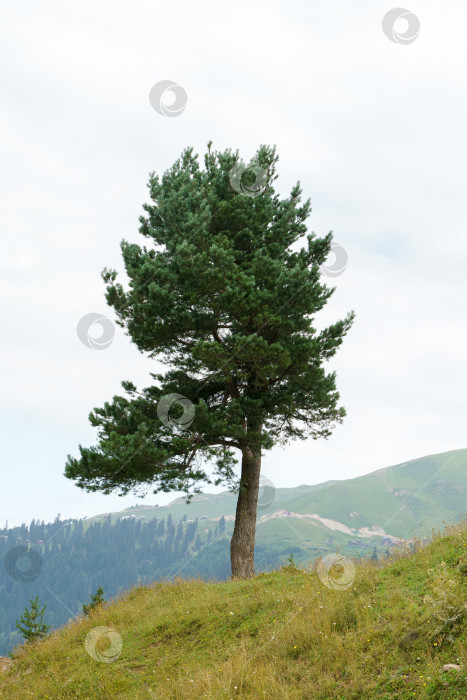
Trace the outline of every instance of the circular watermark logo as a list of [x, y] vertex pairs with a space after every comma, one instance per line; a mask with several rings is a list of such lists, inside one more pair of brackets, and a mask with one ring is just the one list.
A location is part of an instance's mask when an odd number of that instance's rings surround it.
[[4, 560], [4, 565], [7, 572], [13, 579], [24, 582], [33, 582], [39, 577], [42, 567], [42, 559], [37, 551], [28, 549], [28, 547], [19, 545], [8, 551]]
[[347, 590], [352, 584], [355, 578], [355, 566], [351, 559], [343, 555], [332, 553], [327, 555], [318, 562], [317, 569], [318, 576], [323, 584], [327, 587], [334, 590]]
[[[89, 313], [82, 317], [78, 323], [77, 328], [77, 334], [82, 343], [88, 347], [93, 349], [97, 349], [101, 350], [107, 348], [113, 341], [115, 333], [115, 328], [113, 322], [101, 314], [95, 313]], [[95, 333], [100, 327], [100, 334], [96, 336]]]
[[337, 243], [331, 243], [330, 255], [334, 255], [334, 260], [327, 261], [321, 265], [321, 271], [323, 275], [331, 278], [339, 276], [345, 271], [348, 261], [348, 255], [345, 249]]
[[119, 633], [110, 627], [98, 626], [89, 631], [85, 638], [84, 645], [86, 650], [90, 657], [97, 661], [108, 663], [112, 663], [120, 656], [123, 646], [122, 638]]
[[258, 496], [257, 509], [260, 510], [266, 509], [268, 507], [272, 504], [275, 498], [276, 490], [275, 486], [271, 480], [265, 476], [261, 476], [259, 482], [259, 486], [260, 488]]
[[408, 10], [401, 8], [393, 8], [383, 17], [382, 24], [383, 31], [387, 38], [393, 42], [399, 44], [409, 44], [415, 41], [419, 34], [420, 28], [420, 22], [417, 16]]
[[238, 163], [231, 168], [229, 175], [230, 184], [235, 192], [251, 197], [255, 197], [263, 193], [267, 186], [267, 171], [257, 163], [252, 162], [248, 166], [243, 163]]
[[185, 109], [187, 104], [187, 93], [183, 87], [171, 80], [162, 80], [155, 84], [151, 89], [149, 95], [149, 100], [151, 105], [155, 111], [164, 116], [171, 117], [179, 116]]
[[[157, 414], [162, 423], [167, 427], [171, 428], [186, 429], [192, 424], [195, 416], [195, 406], [188, 398], [180, 394], [173, 393], [165, 395], [159, 400], [157, 408]], [[174, 405], [179, 405], [182, 409], [182, 415], [176, 418], [169, 414]]]

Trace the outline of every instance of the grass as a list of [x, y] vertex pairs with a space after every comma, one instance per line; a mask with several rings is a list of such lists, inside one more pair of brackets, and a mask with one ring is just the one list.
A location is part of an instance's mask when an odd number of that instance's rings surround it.
[[[301, 570], [292, 565], [245, 581], [237, 580], [221, 583], [183, 580], [132, 589], [123, 597], [53, 633], [42, 642], [16, 649], [12, 668], [0, 673], [0, 698], [74, 698], [87, 699], [144, 698], [185, 700], [242, 698], [344, 700], [367, 698], [458, 700], [467, 699], [466, 653], [467, 611], [465, 607], [467, 588], [467, 521], [448, 527], [425, 547], [417, 546], [414, 552], [401, 551], [382, 567], [366, 562], [357, 564], [352, 585], [344, 590], [335, 590], [323, 584], [315, 570]], [[96, 627], [112, 628], [116, 647], [108, 649], [108, 637], [94, 643], [95, 655], [116, 654], [111, 664], [93, 659], [85, 649], [85, 638]], [[444, 663], [459, 664], [460, 670], [443, 671]], [[337, 564], [330, 573], [338, 583], [340, 573]]]

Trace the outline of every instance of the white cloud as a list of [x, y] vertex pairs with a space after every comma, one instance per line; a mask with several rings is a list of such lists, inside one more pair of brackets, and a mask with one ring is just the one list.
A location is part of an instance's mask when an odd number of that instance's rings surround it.
[[[358, 7], [334, 0], [318, 7], [302, 2], [214, 3], [91, 2], [86, 0], [74, 6], [56, 1], [12, 5], [0, 28], [3, 106], [0, 111], [2, 163], [2, 289], [3, 446], [4, 495], [1, 515], [13, 521], [92, 513], [118, 507], [135, 499], [83, 494], [62, 476], [65, 454], [94, 439], [86, 418], [90, 409], [117, 393], [122, 378], [146, 384], [151, 363], [135, 350], [121, 331], [105, 352], [85, 348], [76, 337], [76, 324], [83, 314], [96, 311], [108, 314], [99, 273], [104, 266], [120, 267], [120, 239], [138, 240], [137, 227], [150, 170], [164, 171], [187, 144], [202, 153], [209, 138], [216, 148], [239, 148], [247, 159], [260, 143], [276, 143], [281, 157], [279, 186], [284, 194], [298, 178], [314, 206], [309, 227], [321, 235], [331, 229], [350, 255], [347, 270], [336, 281], [337, 291], [321, 318], [322, 325], [355, 308], [357, 321], [334, 362], [347, 419], [329, 441], [300, 443], [267, 455], [263, 469], [280, 486], [349, 477], [431, 452], [463, 447], [466, 415], [464, 392], [467, 377], [465, 193], [467, 189], [465, 124], [467, 115], [464, 30], [467, 10], [461, 3], [415, 2], [409, 8], [421, 18], [420, 37], [407, 47], [389, 42], [380, 28], [388, 3], [363, 2]], [[188, 91], [186, 111], [176, 119], [161, 118], [149, 105], [148, 94], [154, 82], [175, 79]]]

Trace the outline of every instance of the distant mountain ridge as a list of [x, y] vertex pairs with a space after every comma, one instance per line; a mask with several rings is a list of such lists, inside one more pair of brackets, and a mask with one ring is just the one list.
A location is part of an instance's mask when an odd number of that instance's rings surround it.
[[[306, 548], [330, 549], [328, 540], [332, 539], [333, 545], [348, 548], [351, 537], [367, 539], [368, 546], [397, 539], [430, 534], [432, 528], [441, 525], [443, 521], [456, 519], [467, 511], [467, 449], [459, 449], [407, 461], [399, 464], [379, 469], [366, 475], [347, 480], [329, 481], [315, 485], [303, 485], [291, 488], [278, 488], [263, 498], [260, 492], [257, 526], [257, 542], [279, 546], [295, 542]], [[194, 496], [190, 505], [181, 497], [164, 506], [134, 506], [118, 513], [112, 513], [112, 520], [130, 514], [145, 518], [170, 516], [177, 521], [187, 513], [189, 518], [202, 518], [213, 523], [224, 517], [232, 530], [237, 496], [227, 491], [217, 494], [201, 494]]]

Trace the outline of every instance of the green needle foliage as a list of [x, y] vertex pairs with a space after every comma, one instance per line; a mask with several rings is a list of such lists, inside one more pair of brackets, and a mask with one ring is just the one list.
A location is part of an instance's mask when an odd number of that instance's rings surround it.
[[44, 638], [47, 634], [50, 628], [51, 627], [43, 623], [43, 618], [46, 607], [45, 604], [41, 611], [40, 607], [38, 595], [34, 600], [30, 600], [30, 610], [26, 607], [24, 612], [19, 621], [16, 622], [16, 626], [20, 633], [27, 642], [32, 642], [38, 639]]
[[91, 611], [105, 602], [106, 602], [104, 596], [104, 592], [101, 586], [99, 586], [95, 594], [91, 595], [90, 598], [91, 599], [88, 605], [84, 604], [82, 606], [83, 611], [86, 616], [90, 614]]
[[[323, 364], [333, 357], [353, 322], [353, 313], [318, 332], [313, 319], [334, 292], [323, 283], [320, 270], [331, 249], [332, 233], [320, 238], [307, 231], [306, 220], [311, 212], [310, 201], [302, 203], [299, 183], [284, 200], [274, 190], [278, 157], [274, 148], [261, 145], [250, 167], [243, 166], [236, 151], [213, 152], [210, 143], [201, 168], [198, 156], [189, 147], [162, 177], [152, 174], [149, 181], [150, 203], [145, 205], [139, 231], [148, 241], [147, 247], [122, 241], [121, 248], [129, 285], [126, 289], [117, 279], [117, 271], [105, 269], [102, 276], [107, 285], [106, 300], [140, 351], [170, 366], [164, 374], [151, 374], [154, 384], [139, 391], [131, 381], [122, 382], [126, 396], [117, 396], [90, 414], [90, 423], [98, 429], [98, 445], [87, 448], [80, 446], [80, 458], [68, 457], [65, 474], [84, 490], [126, 493], [147, 487], [156, 492], [183, 491], [189, 496], [200, 491], [203, 483], [225, 484], [239, 491], [235, 528], [231, 547], [233, 576], [246, 577], [254, 574], [253, 553], [262, 451], [296, 438], [327, 438], [345, 415], [335, 385], [335, 372], [326, 372]], [[234, 168], [246, 167], [243, 190], [235, 185]], [[236, 451], [240, 452], [242, 464], [239, 485], [235, 477]], [[258, 172], [261, 186], [254, 188]]]

